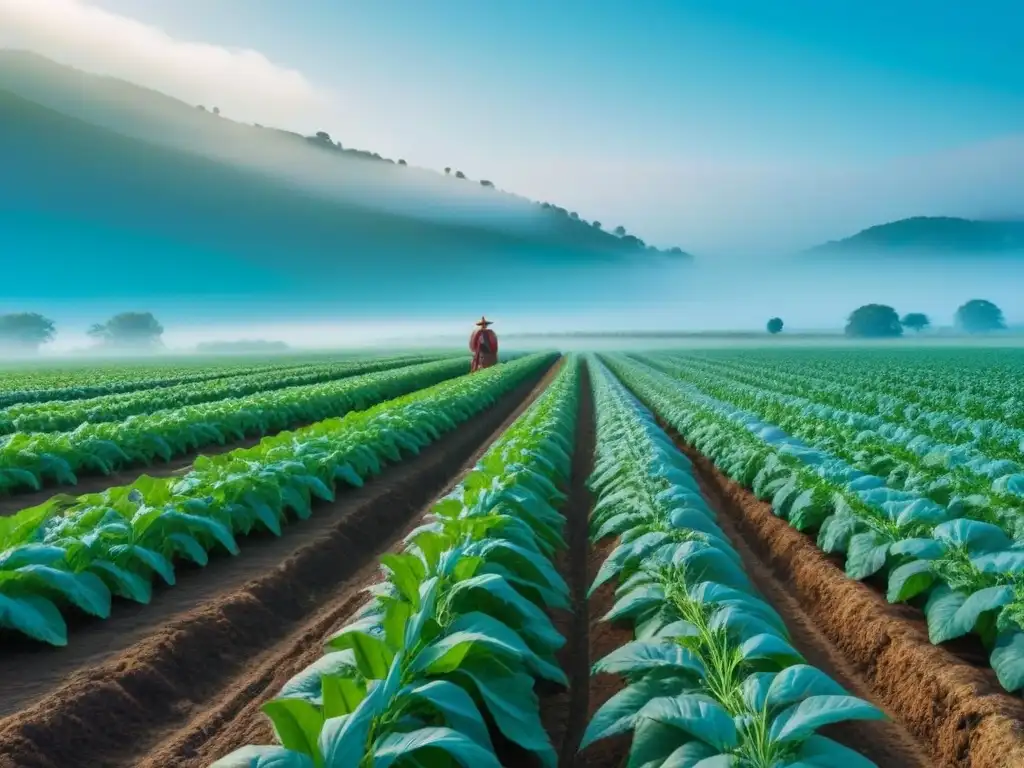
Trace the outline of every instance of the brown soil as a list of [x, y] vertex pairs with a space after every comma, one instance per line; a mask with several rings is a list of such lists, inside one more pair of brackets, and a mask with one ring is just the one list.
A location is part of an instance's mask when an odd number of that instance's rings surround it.
[[26, 649], [3, 655], [0, 666], [4, 694], [0, 722], [0, 768], [96, 768], [138, 766], [200, 766], [247, 742], [269, 743], [270, 730], [257, 709], [285, 680], [321, 654], [323, 636], [342, 622], [361, 601], [356, 592], [374, 578], [379, 553], [395, 545], [441, 492], [446, 492], [506, 427], [549, 384], [557, 364], [413, 458], [391, 468], [362, 488], [341, 494], [337, 502], [317, 506], [313, 519], [292, 525], [281, 538], [245, 539], [241, 556], [213, 561], [205, 570], [185, 573], [177, 586], [157, 593], [149, 607], [117, 605], [111, 620], [86, 623], [74, 633], [66, 649]]
[[[716, 485], [709, 483], [705, 476], [699, 476], [701, 491], [718, 515], [718, 523], [741, 557], [746, 572], [762, 595], [784, 620], [795, 648], [802, 653], [808, 663], [826, 672], [851, 694], [869, 700], [873, 698], [871, 690], [854, 667], [846, 661], [798, 602], [758, 557], [741, 534], [730, 513], [728, 498], [724, 498]], [[882, 768], [928, 768], [932, 763], [929, 753], [896, 721], [882, 722], [852, 721], [823, 729], [823, 734], [855, 749]]]
[[588, 587], [588, 520], [592, 502], [591, 493], [585, 484], [593, 469], [595, 438], [594, 404], [590, 385], [589, 372], [584, 363], [581, 368], [580, 397], [568, 500], [562, 510], [567, 520], [566, 534], [567, 548], [560, 553], [556, 563], [559, 572], [569, 585], [571, 596], [571, 610], [551, 611], [556, 629], [568, 640], [559, 653], [558, 659], [569, 680], [569, 688], [541, 695], [541, 717], [556, 752], [560, 755], [559, 764], [565, 768], [573, 765], [578, 745], [586, 725], [589, 688], [588, 608], [586, 594]]
[[782, 616], [809, 662], [825, 670], [853, 693], [872, 701], [894, 717], [891, 723], [849, 723], [833, 729], [831, 735], [856, 748], [882, 766], [933, 766], [945, 768], [1008, 768], [1024, 766], [1024, 703], [1001, 690], [991, 670], [977, 668], [929, 641], [923, 621], [907, 618], [914, 609], [891, 605], [871, 586], [853, 581], [809, 539], [772, 513], [771, 507], [718, 471], [710, 461], [688, 446], [680, 445], [695, 465], [708, 496], [719, 510], [720, 524], [739, 549], [751, 577]]
[[[588, 604], [588, 667], [613, 651], [634, 639], [632, 628], [627, 624], [614, 624], [600, 620], [614, 606], [616, 585], [613, 579], [601, 586], [591, 597]], [[576, 760], [562, 765], [578, 768], [621, 768], [626, 764], [632, 741], [631, 734], [600, 740], [574, 756]], [[590, 677], [584, 730], [599, 708], [614, 695], [624, 688], [625, 680], [622, 676], [602, 674]], [[587, 566], [587, 585], [588, 589], [603, 562], [618, 543], [618, 539], [605, 539], [598, 543], [590, 550]]]

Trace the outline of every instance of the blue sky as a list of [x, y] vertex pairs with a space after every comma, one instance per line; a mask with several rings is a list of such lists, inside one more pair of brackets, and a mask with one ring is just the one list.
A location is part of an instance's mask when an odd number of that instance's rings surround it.
[[[304, 131], [326, 130], [344, 143], [435, 169], [451, 166], [534, 199], [553, 201], [610, 227], [620, 224], [658, 246], [678, 245], [697, 254], [706, 271], [640, 317], [630, 309], [625, 320], [649, 327], [757, 327], [782, 304], [790, 327], [831, 327], [853, 302], [883, 300], [927, 311], [946, 323], [967, 290], [1013, 305], [1023, 275], [989, 272], [888, 281], [823, 276], [812, 288], [769, 263], [778, 256], [908, 215], [1024, 216], [1024, 8], [1020, 1], [802, 0], [551, 0], [30, 0], [0, 7], [0, 46], [26, 47], [84, 69], [123, 77], [194, 103], [219, 104], [227, 117]], [[758, 259], [757, 269], [735, 270], [735, 259]], [[116, 16], [82, 16], [91, 7]]]
[[[805, 0], [630, 1], [528, 0], [381, 0], [372, 3], [319, 0], [97, 0], [93, 4], [160, 27], [174, 37], [256, 50], [335, 93], [344, 115], [322, 126], [343, 141], [433, 167], [450, 165], [535, 198], [550, 199], [609, 223], [623, 223], [651, 241], [720, 253], [803, 246], [913, 213], [977, 216], [1024, 215], [1024, 184], [1010, 177], [1008, 167], [1024, 166], [1024, 45], [1020, 44], [1024, 10], [1016, 0], [973, 2], [833, 2]], [[267, 122], [290, 120], [268, 108]]]

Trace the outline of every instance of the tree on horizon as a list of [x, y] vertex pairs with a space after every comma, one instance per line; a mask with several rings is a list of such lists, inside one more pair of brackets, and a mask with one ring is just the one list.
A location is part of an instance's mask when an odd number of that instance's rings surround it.
[[849, 316], [845, 331], [846, 336], [865, 338], [894, 338], [902, 335], [903, 329], [899, 316], [891, 306], [876, 304], [868, 304], [858, 308]]
[[24, 313], [13, 313], [0, 316], [0, 349], [37, 353], [40, 346], [53, 340], [56, 332], [54, 322], [40, 314], [23, 312]]
[[968, 333], [982, 333], [1005, 329], [1005, 320], [1001, 309], [990, 301], [981, 299], [973, 299], [958, 308], [955, 317], [957, 326]]
[[95, 324], [88, 330], [88, 335], [100, 341], [107, 346], [123, 348], [145, 348], [160, 345], [164, 328], [151, 313], [126, 312], [116, 315], [104, 324]]
[[923, 313], [915, 313], [907, 313], [903, 318], [901, 322], [903, 326], [919, 333], [926, 328], [930, 326], [930, 319]]

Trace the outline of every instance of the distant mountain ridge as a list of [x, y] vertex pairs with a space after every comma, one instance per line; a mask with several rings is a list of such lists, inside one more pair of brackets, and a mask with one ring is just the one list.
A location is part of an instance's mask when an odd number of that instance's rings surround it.
[[[404, 160], [392, 161], [372, 152], [344, 147], [323, 131], [307, 137], [287, 131], [242, 124], [213, 114], [214, 105], [205, 105], [200, 109], [153, 90], [118, 79], [86, 73], [28, 52], [0, 50], [0, 91], [9, 92], [0, 106], [0, 123], [32, 113], [34, 119], [40, 119], [40, 112], [16, 105], [13, 96], [84, 123], [125, 137], [125, 154], [138, 159], [139, 151], [132, 139], [217, 160], [244, 160], [249, 170], [272, 170], [268, 159], [266, 168], [259, 168], [260, 156], [285, 152], [322, 172], [319, 182], [324, 188], [352, 174], [358, 163], [358, 174], [382, 193], [399, 180], [395, 173], [412, 174], [430, 184], [464, 185], [455, 194], [475, 195], [477, 202], [486, 207], [485, 194], [497, 203], [535, 213], [541, 231], [525, 237], [548, 245], [581, 253], [635, 256], [648, 253], [668, 255], [677, 258], [693, 258], [680, 248], [660, 250], [623, 231], [613, 234], [559, 206], [535, 202], [497, 189], [491, 181], [450, 177], [425, 169], [406, 167]], [[65, 121], [60, 130], [61, 140], [87, 145], [89, 139], [75, 140], [73, 123]], [[101, 140], [111, 157], [117, 155], [113, 134]], [[56, 140], [53, 130], [40, 133], [38, 148], [44, 158], [46, 136]], [[498, 239], [522, 239], [520, 231], [497, 231]], [[113, 164], [107, 171], [112, 177], [123, 171], [138, 175], [136, 171]], [[325, 152], [347, 161], [334, 166], [332, 160], [324, 161]], [[149, 163], [155, 175], [153, 182], [166, 170]], [[502, 230], [491, 216], [485, 228]], [[55, 129], [57, 118], [46, 117], [50, 129]], [[284, 194], [290, 185], [277, 183]], [[134, 183], [146, 185], [145, 178], [137, 178]], [[281, 180], [267, 179], [264, 187]], [[157, 153], [165, 161], [168, 155]]]
[[933, 217], [920, 216], [900, 220], [868, 228], [848, 238], [828, 242], [809, 249], [806, 253], [812, 255], [837, 255], [858, 252], [879, 252], [922, 253], [952, 255], [959, 254], [1024, 254], [1024, 220], [979, 220], [951, 217]]

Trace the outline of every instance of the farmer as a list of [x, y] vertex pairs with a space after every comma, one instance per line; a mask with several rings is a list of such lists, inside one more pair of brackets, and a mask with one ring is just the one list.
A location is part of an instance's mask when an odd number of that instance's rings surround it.
[[477, 328], [471, 336], [469, 345], [473, 356], [471, 368], [471, 373], [497, 364], [498, 342], [495, 332], [488, 328], [492, 323], [483, 316], [476, 324]]

